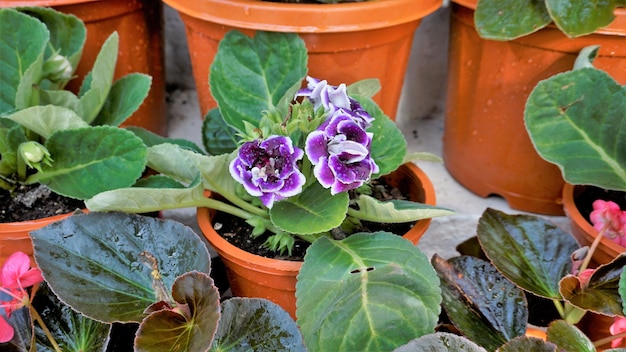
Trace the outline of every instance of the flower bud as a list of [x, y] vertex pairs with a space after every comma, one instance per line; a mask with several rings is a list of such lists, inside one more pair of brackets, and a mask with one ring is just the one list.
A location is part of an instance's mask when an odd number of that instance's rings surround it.
[[43, 69], [43, 76], [49, 80], [55, 83], [59, 83], [63, 82], [68, 81], [72, 78], [73, 68], [71, 64], [67, 58], [59, 54], [55, 54], [44, 62]]
[[20, 155], [26, 165], [37, 170], [41, 171], [40, 166], [43, 163], [49, 165], [52, 160], [49, 152], [46, 147], [37, 142], [33, 141], [29, 141], [20, 145], [19, 150]]

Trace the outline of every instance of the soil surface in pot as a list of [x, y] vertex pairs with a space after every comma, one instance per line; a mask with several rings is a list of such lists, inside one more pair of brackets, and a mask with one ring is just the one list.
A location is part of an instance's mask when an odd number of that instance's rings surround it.
[[[274, 259], [296, 261], [302, 261], [310, 243], [297, 238], [291, 255], [277, 253], [270, 250], [263, 245], [269, 235], [263, 235], [256, 237], [251, 236], [252, 227], [240, 218], [226, 213], [217, 212], [213, 222], [216, 232], [230, 243], [247, 252], [261, 256]], [[397, 224], [379, 223], [363, 221], [360, 228], [356, 232], [366, 232], [385, 231], [401, 235], [405, 234], [413, 227], [415, 223], [403, 223]], [[379, 200], [402, 199], [406, 201], [407, 197], [401, 194], [400, 190], [385, 183], [383, 179], [379, 179], [372, 181], [373, 194], [371, 196]], [[341, 239], [345, 238], [345, 234], [334, 233], [335, 239]]]
[[83, 201], [61, 196], [51, 191], [46, 187], [42, 185], [32, 185], [28, 186], [21, 186], [12, 193], [5, 190], [0, 190], [0, 223], [20, 222], [21, 221], [42, 219], [48, 217], [69, 213], [79, 209], [86, 208]]

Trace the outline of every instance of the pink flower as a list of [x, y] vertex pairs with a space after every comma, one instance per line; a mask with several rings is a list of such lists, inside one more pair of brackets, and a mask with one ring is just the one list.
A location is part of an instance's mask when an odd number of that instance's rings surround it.
[[611, 201], [596, 200], [593, 204], [593, 210], [590, 215], [590, 220], [596, 230], [601, 231], [604, 229], [604, 235], [620, 245], [626, 247], [626, 211], [622, 211], [618, 205]]
[[588, 285], [590, 278], [595, 271], [595, 269], [586, 269], [584, 270], [578, 274], [578, 278], [580, 282], [582, 287], [586, 287]]
[[[24, 252], [15, 252], [6, 260], [0, 272], [0, 291], [12, 296], [10, 301], [1, 301], [0, 306], [4, 311], [7, 318], [9, 318], [12, 311], [19, 309], [29, 304], [29, 296], [25, 289], [35, 284], [42, 282], [43, 278], [41, 272], [38, 268], [30, 268], [30, 259]], [[14, 333], [13, 327], [0, 315], [0, 343], [4, 343], [12, 340]]]
[[[610, 326], [609, 330], [611, 334], [612, 335], [616, 335], [621, 333], [626, 332], [626, 318], [624, 317], [616, 317], [613, 324]], [[618, 347], [622, 344], [623, 338], [618, 338], [614, 340], [611, 343], [612, 348], [614, 348]]]

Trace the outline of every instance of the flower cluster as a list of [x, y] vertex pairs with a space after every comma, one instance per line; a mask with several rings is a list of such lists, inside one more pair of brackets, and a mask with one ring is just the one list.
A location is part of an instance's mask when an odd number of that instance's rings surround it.
[[[29, 295], [26, 289], [29, 287], [42, 282], [43, 278], [41, 272], [38, 268], [30, 268], [30, 259], [24, 252], [15, 252], [6, 260], [0, 272], [0, 291], [8, 295], [12, 299], [8, 301], [0, 301], [0, 306], [4, 311], [7, 318], [10, 318], [11, 313], [16, 310], [29, 305], [30, 301]], [[0, 343], [4, 343], [12, 340], [14, 333], [13, 327], [0, 315]]]
[[[378, 172], [379, 168], [371, 156], [372, 133], [366, 131], [373, 119], [356, 100], [348, 96], [346, 85], [334, 86], [330, 85], [324, 80], [307, 77], [308, 86], [298, 92], [295, 97], [308, 97], [315, 110], [322, 109], [326, 120], [315, 130], [308, 134], [305, 144], [305, 151], [308, 159], [314, 167], [313, 172], [319, 183], [325, 188], [330, 189], [332, 195], [358, 188], [370, 179], [371, 175]], [[239, 150], [238, 157], [231, 162], [229, 170], [233, 178], [243, 185], [247, 192], [253, 196], [258, 196], [264, 205], [271, 209], [274, 202], [300, 193], [306, 181], [305, 176], [298, 170], [297, 162], [303, 158], [303, 151], [292, 143], [288, 137], [273, 135], [262, 141], [257, 140], [244, 143]]]
[[600, 232], [604, 230], [604, 235], [620, 245], [626, 247], [626, 211], [622, 211], [619, 206], [619, 205], [611, 201], [597, 200], [593, 204], [593, 210], [590, 215], [590, 220], [596, 230]]

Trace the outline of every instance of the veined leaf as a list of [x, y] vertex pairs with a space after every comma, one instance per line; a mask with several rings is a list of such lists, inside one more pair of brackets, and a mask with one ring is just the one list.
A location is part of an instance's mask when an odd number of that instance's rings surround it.
[[450, 215], [456, 212], [445, 208], [404, 200], [393, 200], [382, 202], [370, 196], [365, 195], [361, 195], [355, 200], [360, 210], [350, 213], [362, 220], [374, 221], [384, 223], [396, 223], [411, 222], [423, 219]]
[[152, 79], [149, 75], [137, 73], [132, 73], [121, 78], [113, 83], [102, 108], [93, 122], [94, 125], [104, 125], [119, 126], [125, 121], [142, 105], [150, 90]]
[[408, 343], [393, 350], [393, 352], [408, 352], [421, 351], [444, 352], [464, 351], [467, 352], [486, 352], [486, 350], [465, 337], [456, 335], [451, 333], [437, 332], [420, 337], [413, 340]]
[[548, 25], [552, 20], [548, 11], [544, 0], [509, 1], [495, 0], [479, 0], [474, 15], [474, 22], [477, 31], [482, 38], [496, 40], [509, 40], [524, 36], [537, 31]]
[[133, 132], [137, 136], [142, 139], [145, 145], [149, 147], [155, 146], [159, 144], [173, 144], [177, 145], [182, 148], [190, 150], [200, 154], [205, 154], [205, 152], [193, 142], [189, 140], [180, 138], [172, 138], [164, 137], [148, 130], [144, 128], [133, 126], [129, 126], [124, 128]]
[[194, 270], [206, 273], [210, 271], [210, 256], [203, 242], [192, 230], [178, 222], [122, 213], [92, 213], [75, 215], [32, 232], [35, 259], [42, 271], [44, 277], [56, 295], [74, 309], [96, 320], [108, 322], [140, 322], [144, 317], [144, 310], [157, 300], [157, 293], [151, 272], [156, 264], [162, 280], [162, 285], [166, 288], [172, 287], [176, 277]]
[[39, 135], [47, 140], [54, 132], [84, 127], [88, 127], [87, 123], [82, 120], [74, 111], [63, 107], [50, 105], [44, 106], [35, 106], [18, 111], [8, 116], [12, 120], [18, 123], [27, 129]]
[[297, 279], [296, 290], [298, 324], [301, 328], [307, 348], [313, 351], [359, 351], [370, 350], [375, 351], [390, 350], [420, 336], [433, 332], [440, 312], [441, 294], [438, 277], [424, 254], [409, 241], [391, 233], [378, 232], [354, 234], [341, 241], [335, 241], [325, 237], [320, 238], [309, 247]]
[[364, 97], [371, 98], [380, 91], [381, 87], [380, 82], [376, 77], [371, 79], [366, 79], [358, 81], [352, 84], [347, 87], [347, 92], [349, 96], [360, 96]]
[[202, 130], [202, 140], [207, 152], [213, 155], [218, 155], [233, 152], [238, 146], [237, 130], [227, 124], [224, 120], [219, 111], [219, 109], [213, 109], [208, 112], [203, 121]]
[[596, 349], [591, 341], [587, 338], [585, 334], [576, 327], [562, 320], [556, 320], [550, 324], [547, 330], [547, 339], [558, 346], [559, 350], [566, 351], [595, 352]]
[[624, 0], [583, 1], [544, 0], [551, 17], [559, 29], [570, 37], [576, 37], [592, 33], [602, 27], [609, 25], [615, 19], [614, 11], [617, 7], [624, 6]]

